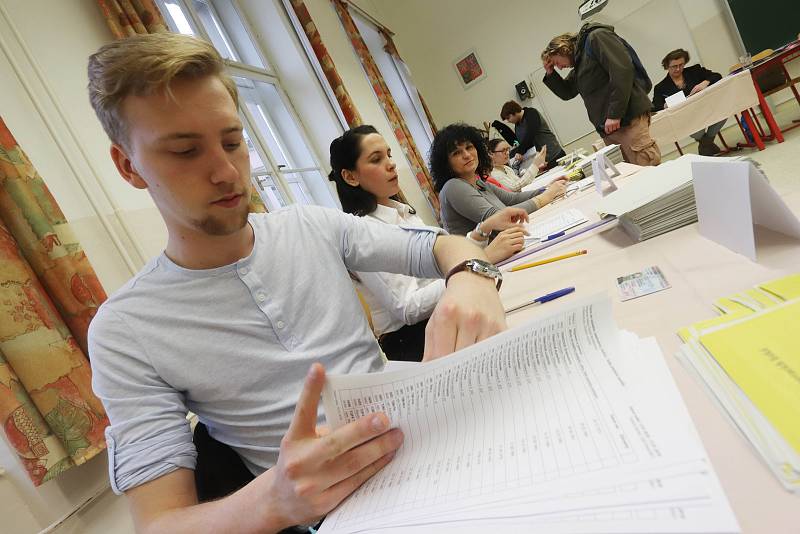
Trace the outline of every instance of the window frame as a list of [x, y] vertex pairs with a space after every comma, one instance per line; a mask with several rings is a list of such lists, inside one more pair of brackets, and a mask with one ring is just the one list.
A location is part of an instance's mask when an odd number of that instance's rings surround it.
[[[258, 58], [265, 67], [261, 67], [240, 61], [227, 58], [221, 53], [228, 75], [270, 85], [275, 89], [281, 104], [293, 125], [313, 166], [303, 165], [295, 168], [290, 165], [278, 164], [271, 152], [269, 143], [245, 102], [253, 102], [252, 98], [246, 101], [240, 95], [239, 114], [255, 149], [265, 166], [263, 172], [254, 172], [252, 168], [250, 174], [254, 186], [260, 189], [259, 194], [271, 210], [275, 203], [263, 197], [266, 190], [264, 183], [268, 177], [276, 188], [283, 201], [279, 205], [302, 204], [310, 203], [330, 207], [338, 207], [338, 202], [327, 183], [327, 172], [322, 160], [316, 152], [304, 125], [272, 66], [269, 55], [254, 37], [254, 31], [237, 0], [223, 0], [234, 10], [242, 26], [232, 31], [244, 31], [243, 35], [231, 36], [231, 30], [220, 15], [215, 0], [200, 0], [208, 6], [221, 37], [235, 57], [242, 58], [243, 54], [235, 44], [239, 41], [249, 42]], [[194, 35], [213, 44], [214, 40], [210, 36], [199, 13], [195, 8], [193, 0], [157, 0], [157, 4], [165, 13], [170, 30], [176, 31], [171, 14], [166, 6], [167, 2], [178, 6]], [[279, 133], [279, 128], [272, 128], [272, 137], [290, 161], [295, 157], [286, 140]], [[306, 183], [307, 173], [318, 173], [320, 179], [326, 187], [311, 187]], [[268, 112], [267, 102], [262, 96], [256, 103], [267, 112], [262, 114], [268, 125], [275, 120]], [[306, 198], [298, 198], [292, 185], [296, 183]], [[319, 190], [324, 190], [327, 198], [319, 198]], [[297, 179], [291, 179], [286, 175], [295, 175]], [[336, 106], [337, 116], [342, 114]], [[255, 93], [260, 92], [256, 83]]]

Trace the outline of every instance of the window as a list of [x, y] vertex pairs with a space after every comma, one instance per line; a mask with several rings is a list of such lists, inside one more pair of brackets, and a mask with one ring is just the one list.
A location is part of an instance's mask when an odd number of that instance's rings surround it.
[[159, 0], [160, 7], [170, 28], [174, 32], [201, 37], [212, 43], [224, 59], [228, 72], [236, 82], [240, 96], [240, 114], [244, 127], [244, 137], [250, 153], [251, 179], [267, 208], [272, 210], [294, 203], [319, 205], [337, 207], [321, 165], [313, 151], [306, 135], [276, 74], [256, 45], [246, 21], [242, 18], [232, 0]]
[[432, 129], [422, 106], [418, 92], [411, 79], [410, 73], [405, 63], [396, 59], [384, 49], [385, 40], [375, 24], [364, 17], [354, 9], [350, 9], [350, 13], [368, 49], [380, 71], [421, 155], [426, 156], [429, 152], [433, 138]]

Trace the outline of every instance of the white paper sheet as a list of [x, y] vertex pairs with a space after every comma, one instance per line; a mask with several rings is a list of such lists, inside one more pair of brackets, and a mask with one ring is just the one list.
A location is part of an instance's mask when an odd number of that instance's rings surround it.
[[559, 212], [552, 216], [542, 220], [534, 219], [525, 226], [530, 235], [525, 237], [526, 244], [543, 240], [549, 236], [569, 229], [589, 221], [587, 218], [579, 209], [571, 208]]
[[678, 92], [665, 98], [666, 107], [673, 107], [678, 104], [687, 100], [687, 98], [683, 92], [684, 91], [678, 91]]
[[[699, 232], [704, 236], [756, 262], [757, 257], [754, 224], [758, 224], [793, 237], [800, 237], [800, 222], [774, 190], [760, 171], [751, 162], [737, 161], [694, 162], [692, 168], [699, 223]], [[724, 188], [724, 195], [719, 193]]]
[[[520, 521], [581, 510], [591, 516], [613, 507], [630, 516], [630, 507], [712, 503], [710, 515], [718, 533], [737, 530], [721, 493], [713, 491], [717, 480], [707, 466], [698, 469], [697, 462], [708, 462], [687, 416], [673, 384], [661, 387], [666, 393], [654, 396], [652, 369], [625, 353], [632, 351], [630, 339], [620, 338], [613, 324], [609, 299], [594, 297], [554, 311], [552, 315], [503, 333], [449, 357], [401, 371], [368, 375], [329, 376], [322, 396], [329, 422], [334, 428], [371, 412], [382, 411], [404, 432], [405, 442], [392, 462], [328, 516], [320, 533], [371, 531], [393, 525], [428, 524], [429, 529], [445, 522], [490, 517], [502, 523], [513, 517]], [[660, 484], [646, 482], [683, 469], [684, 484]], [[698, 522], [690, 522], [672, 532], [708, 531]], [[634, 522], [622, 519], [620, 532], [635, 532]], [[650, 345], [651, 360], [661, 357], [657, 345]]]

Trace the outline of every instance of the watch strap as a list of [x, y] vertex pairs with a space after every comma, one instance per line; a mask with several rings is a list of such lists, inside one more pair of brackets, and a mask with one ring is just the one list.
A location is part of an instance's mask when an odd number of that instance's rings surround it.
[[472, 268], [473, 259], [469, 259], [461, 262], [452, 268], [445, 277], [445, 286], [453, 275], [463, 271], [468, 271], [483, 277], [496, 279], [496, 289], [499, 290], [502, 283], [502, 275], [496, 277], [480, 271], [478, 271]]

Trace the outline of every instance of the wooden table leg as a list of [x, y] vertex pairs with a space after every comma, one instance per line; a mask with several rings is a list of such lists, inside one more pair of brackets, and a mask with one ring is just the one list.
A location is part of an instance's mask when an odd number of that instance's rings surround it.
[[766, 120], [771, 132], [779, 143], [783, 143], [784, 139], [782, 133], [776, 122], [772, 113], [754, 77], [753, 81], [759, 101], [760, 108]]

